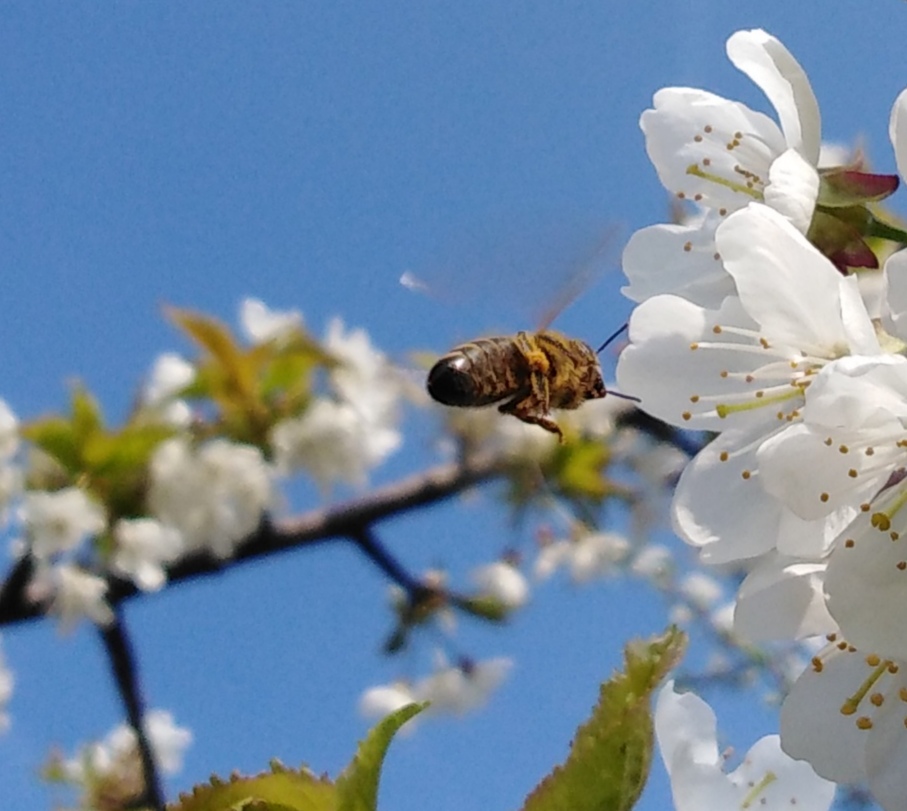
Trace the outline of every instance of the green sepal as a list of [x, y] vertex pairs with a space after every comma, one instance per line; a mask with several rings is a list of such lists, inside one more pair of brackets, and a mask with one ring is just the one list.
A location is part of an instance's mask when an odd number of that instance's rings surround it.
[[646, 641], [637, 639], [626, 646], [624, 672], [615, 673], [600, 689], [599, 700], [588, 721], [578, 728], [565, 764], [556, 767], [527, 798], [522, 811], [629, 811], [636, 803], [647, 780], [654, 747], [654, 733], [650, 706], [652, 694], [667, 674], [679, 661], [686, 647], [686, 635], [673, 626], [662, 635]]
[[388, 715], [368, 733], [367, 737], [359, 744], [356, 754], [350, 763], [337, 779], [336, 786], [338, 800], [337, 811], [374, 811], [377, 807], [377, 799], [381, 767], [389, 745], [397, 731], [408, 721], [428, 706], [427, 702], [419, 704], [409, 704]]

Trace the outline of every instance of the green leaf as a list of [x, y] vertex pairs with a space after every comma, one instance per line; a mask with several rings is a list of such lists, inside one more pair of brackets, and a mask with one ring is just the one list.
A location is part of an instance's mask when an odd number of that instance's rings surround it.
[[24, 425], [21, 430], [22, 436], [55, 460], [70, 474], [78, 474], [81, 465], [80, 452], [74, 437], [71, 422], [64, 417], [52, 416], [34, 420]]
[[271, 772], [251, 777], [232, 777], [227, 782], [213, 776], [210, 783], [194, 787], [191, 794], [181, 795], [177, 803], [167, 805], [168, 811], [252, 811], [337, 811], [337, 790], [329, 780], [317, 777], [306, 769], [290, 770], [274, 764]]
[[377, 807], [377, 796], [381, 766], [388, 747], [395, 734], [406, 722], [424, 709], [428, 703], [407, 705], [386, 717], [370, 731], [365, 740], [361, 742], [354, 758], [337, 780], [336, 785], [338, 797], [338, 811], [374, 811]]
[[95, 399], [84, 389], [78, 386], [73, 394], [71, 406], [72, 414], [72, 428], [76, 443], [80, 447], [103, 428], [103, 420], [99, 405]]
[[529, 811], [627, 811], [635, 805], [646, 782], [651, 764], [654, 737], [650, 706], [651, 695], [669, 671], [680, 660], [686, 645], [686, 634], [673, 627], [659, 637], [631, 642], [626, 646], [624, 672], [616, 674], [600, 688], [599, 700], [589, 720], [579, 727], [566, 762], [552, 771], [528, 797], [523, 809]]

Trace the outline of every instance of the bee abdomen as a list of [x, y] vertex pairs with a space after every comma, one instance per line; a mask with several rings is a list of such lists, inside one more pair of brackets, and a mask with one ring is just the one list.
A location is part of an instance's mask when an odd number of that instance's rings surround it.
[[443, 404], [460, 407], [477, 407], [497, 402], [516, 393], [520, 387], [514, 373], [514, 364], [523, 361], [513, 344], [512, 338], [486, 338], [459, 346], [441, 358], [429, 372], [427, 386], [430, 397]]

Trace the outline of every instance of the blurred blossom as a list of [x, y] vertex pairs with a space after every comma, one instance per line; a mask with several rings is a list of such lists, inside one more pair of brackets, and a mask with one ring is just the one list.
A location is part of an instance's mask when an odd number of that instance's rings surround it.
[[45, 560], [57, 553], [72, 550], [80, 544], [84, 537], [97, 535], [106, 528], [106, 519], [103, 507], [91, 499], [85, 491], [77, 487], [70, 487], [53, 492], [41, 491], [26, 491], [19, 509], [19, 519], [23, 523], [31, 552], [39, 559]]
[[472, 573], [472, 579], [481, 594], [492, 598], [509, 609], [517, 609], [525, 605], [529, 597], [529, 585], [524, 576], [516, 566], [504, 560], [500, 560], [475, 568]]
[[240, 305], [240, 326], [244, 335], [249, 342], [255, 344], [262, 344], [273, 340], [279, 342], [287, 339], [303, 329], [303, 316], [298, 310], [273, 310], [267, 307], [261, 300], [253, 298], [245, 298]]
[[463, 659], [457, 665], [451, 665], [443, 654], [436, 652], [434, 673], [412, 684], [400, 681], [367, 689], [360, 698], [359, 707], [363, 714], [370, 717], [381, 717], [409, 703], [429, 701], [430, 705], [422, 717], [428, 715], [449, 714], [462, 715], [483, 705], [504, 680], [512, 667], [512, 660], [502, 657], [481, 661]]
[[666, 546], [659, 544], [646, 544], [634, 557], [630, 569], [636, 574], [649, 579], [657, 583], [662, 582], [671, 575], [674, 569], [674, 561], [673, 554]]
[[368, 422], [354, 406], [324, 398], [316, 398], [301, 416], [280, 422], [272, 429], [270, 441], [274, 451], [275, 466], [284, 474], [301, 469], [307, 470], [323, 489], [340, 482], [361, 486], [366, 483], [368, 472], [399, 447], [402, 435], [390, 423]]
[[0, 648], [0, 733], [7, 731], [10, 726], [10, 719], [7, 708], [12, 695], [14, 684], [14, 677], [12, 672], [6, 665], [5, 659]]
[[543, 546], [536, 560], [535, 567], [536, 578], [543, 579], [549, 577], [557, 568], [564, 566], [568, 568], [572, 579], [579, 583], [586, 582], [596, 577], [605, 576], [613, 573], [619, 564], [626, 560], [630, 549], [629, 541], [622, 535], [611, 532], [582, 532], [573, 538], [556, 540]]
[[734, 615], [737, 604], [733, 601], [724, 603], [713, 611], [710, 616], [710, 621], [713, 627], [720, 633], [726, 635], [731, 635], [734, 630]]
[[[364, 691], [359, 700], [358, 706], [360, 714], [368, 718], [380, 719], [411, 703], [418, 701], [412, 686], [406, 682], [399, 681], [388, 685], [382, 685], [371, 687]], [[404, 725], [403, 730], [412, 731], [418, 718], [413, 718]]]
[[52, 565], [43, 565], [39, 567], [29, 584], [28, 595], [33, 602], [48, 603], [48, 612], [59, 619], [61, 633], [70, 633], [80, 621], [86, 618], [101, 626], [110, 624], [115, 617], [106, 600], [108, 585], [104, 579], [69, 563], [59, 563]]
[[[496, 407], [454, 409], [438, 406], [437, 410], [442, 410], [453, 433], [462, 438], [469, 447], [482, 449], [495, 456], [501, 456], [514, 461], [539, 463], [548, 458], [559, 445], [555, 435], [537, 426], [527, 424], [500, 413]], [[459, 450], [455, 445], [451, 450], [451, 455], [458, 454]]]
[[167, 580], [163, 565], [177, 559], [183, 550], [183, 540], [179, 531], [152, 518], [138, 518], [136, 519], [120, 519], [115, 526], [113, 533], [116, 546], [111, 562], [111, 567], [117, 574], [130, 578], [142, 591], [154, 591], [160, 589]]
[[717, 722], [714, 712], [703, 700], [691, 693], [679, 694], [674, 691], [674, 681], [669, 681], [658, 694], [654, 720], [660, 752], [669, 776], [676, 811], [723, 811], [727, 809], [756, 808], [772, 811], [795, 808], [801, 811], [827, 811], [834, 799], [836, 784], [817, 776], [808, 763], [795, 760], [782, 752], [778, 735], [761, 738], [748, 752], [739, 766], [733, 772], [725, 773], [725, 758], [719, 753], [717, 741]]
[[351, 404], [367, 425], [396, 423], [396, 414], [402, 391], [402, 383], [398, 373], [387, 360], [384, 354], [373, 346], [366, 331], [361, 328], [346, 332], [341, 319], [335, 318], [330, 321], [324, 341], [324, 349], [340, 362], [329, 373], [331, 386], [341, 401]]
[[234, 443], [224, 439], [214, 439], [196, 448], [192, 447], [186, 438], [176, 437], [160, 443], [151, 460], [148, 502], [151, 513], [163, 524], [173, 527], [181, 533], [187, 552], [207, 550], [222, 558], [232, 555], [237, 544], [256, 530], [266, 509], [273, 503], [272, 474], [259, 449], [253, 446]]
[[670, 623], [680, 626], [688, 626], [694, 619], [694, 614], [690, 606], [684, 603], [676, 603], [669, 608], [668, 617]]
[[173, 397], [194, 381], [196, 374], [195, 367], [179, 355], [175, 353], [163, 353], [155, 359], [150, 375], [143, 392], [143, 398], [145, 403], [150, 406], [158, 406]]
[[143, 401], [146, 407], [156, 413], [164, 423], [178, 427], [186, 427], [192, 422], [192, 411], [188, 403], [175, 397], [195, 380], [196, 368], [176, 353], [163, 353], [157, 357], [143, 391]]
[[693, 571], [686, 575], [680, 580], [679, 587], [680, 592], [695, 608], [706, 609], [723, 597], [723, 588], [717, 579], [703, 572]]
[[23, 472], [21, 468], [9, 463], [0, 462], [0, 528], [9, 521], [9, 508], [12, 502], [23, 492]]
[[432, 702], [427, 712], [434, 714], [443, 713], [463, 714], [482, 706], [508, 675], [513, 663], [509, 658], [499, 657], [483, 661], [463, 660], [455, 665], [450, 665], [442, 653], [437, 653], [434, 673], [416, 683], [414, 690], [419, 700]]
[[17, 418], [6, 402], [0, 398], [0, 461], [8, 460], [17, 452], [19, 445], [19, 423]]
[[[139, 759], [136, 736], [132, 727], [126, 724], [120, 724], [108, 733], [102, 741], [83, 746], [73, 758], [67, 760], [62, 764], [68, 779], [79, 782], [97, 778], [117, 777], [117, 771], [130, 778]], [[184, 752], [192, 742], [191, 730], [176, 725], [169, 711], [155, 709], [146, 712], [143, 725], [157, 765], [163, 774], [175, 774], [181, 770]]]

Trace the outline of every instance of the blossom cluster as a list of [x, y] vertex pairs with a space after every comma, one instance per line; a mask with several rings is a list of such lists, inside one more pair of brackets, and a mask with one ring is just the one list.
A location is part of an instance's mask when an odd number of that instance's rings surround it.
[[[742, 565], [749, 571], [737, 594], [734, 631], [749, 640], [827, 638], [827, 643], [796, 682], [781, 711], [781, 745], [788, 754], [808, 761], [822, 777], [839, 782], [867, 780], [876, 799], [887, 809], [902, 808], [907, 786], [901, 755], [907, 742], [907, 643], [898, 607], [907, 603], [907, 465], [907, 252], [899, 251], [907, 235], [878, 221], [874, 204], [898, 187], [897, 176], [869, 174], [858, 158], [843, 166], [827, 165], [821, 144], [819, 108], [803, 69], [777, 39], [759, 30], [735, 32], [726, 45], [729, 59], [759, 85], [775, 108], [779, 121], [706, 91], [687, 88], [662, 89], [641, 119], [647, 149], [666, 188], [696, 208], [688, 223], [650, 226], [634, 235], [625, 251], [626, 294], [637, 302], [616, 374], [621, 390], [640, 396], [642, 409], [674, 426], [717, 434], [683, 471], [671, 506], [675, 529], [708, 563]], [[907, 171], [907, 90], [894, 102], [889, 130], [900, 175]]]
[[[226, 560], [260, 524], [264, 513], [277, 503], [276, 485], [281, 478], [304, 470], [325, 487], [338, 482], [362, 484], [368, 471], [399, 447], [398, 412], [403, 390], [388, 363], [362, 330], [347, 331], [339, 320], [332, 321], [322, 343], [305, 335], [299, 313], [273, 311], [252, 298], [241, 305], [240, 322], [246, 345], [234, 340], [225, 326], [185, 313], [180, 324], [201, 347], [202, 355], [192, 362], [172, 352], [156, 359], [137, 406], [125, 427], [116, 432], [105, 428], [98, 407], [84, 391], [75, 393], [72, 416], [38, 420], [23, 427], [7, 404], [0, 400], [0, 519], [12, 530], [14, 555], [32, 568], [27, 597], [58, 617], [65, 631], [86, 617], [101, 625], [112, 622], [113, 612], [107, 601], [110, 575], [132, 581], [140, 590], [153, 591], [165, 585], [167, 567], [186, 555], [203, 553]], [[308, 370], [321, 364], [326, 394], [319, 394]], [[31, 454], [22, 453], [28, 439]]]

